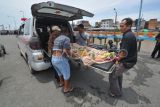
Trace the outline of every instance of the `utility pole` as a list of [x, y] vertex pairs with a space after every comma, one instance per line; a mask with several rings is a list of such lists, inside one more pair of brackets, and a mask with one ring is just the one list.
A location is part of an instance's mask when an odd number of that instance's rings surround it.
[[140, 27], [141, 15], [142, 8], [143, 0], [141, 0], [140, 5], [139, 15], [137, 27], [137, 33], [140, 29]]
[[114, 7], [115, 15], [115, 25], [114, 23], [115, 28], [116, 30], [116, 27], [117, 23], [116, 25], [117, 19], [117, 11]]
[[115, 18], [114, 27], [114, 41], [116, 42], [116, 46], [118, 46], [118, 41], [119, 41], [116, 35], [117, 23], [117, 11], [114, 7], [115, 14]]
[[10, 31], [10, 23], [8, 26], [8, 30]]
[[[138, 33], [140, 29], [141, 14], [142, 8], [143, 0], [141, 0], [140, 5], [139, 15], [137, 27], [137, 35], [138, 37]], [[139, 40], [138, 51], [140, 51], [141, 45], [141, 40]]]
[[22, 12], [22, 18], [24, 18], [24, 11], [20, 10], [19, 12]]

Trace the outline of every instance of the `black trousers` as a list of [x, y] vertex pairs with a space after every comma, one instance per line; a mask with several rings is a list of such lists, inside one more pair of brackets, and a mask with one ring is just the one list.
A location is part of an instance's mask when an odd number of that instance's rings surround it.
[[123, 75], [124, 71], [125, 72], [129, 70], [127, 69], [122, 65], [124, 64], [118, 64], [117, 63], [116, 68], [110, 75], [109, 73], [109, 83], [110, 85], [109, 90], [112, 94], [117, 95], [117, 96], [122, 95], [122, 89]]
[[153, 51], [151, 55], [152, 58], [154, 58], [158, 51], [157, 59], [158, 58], [160, 57], [160, 43], [156, 43], [156, 44]]

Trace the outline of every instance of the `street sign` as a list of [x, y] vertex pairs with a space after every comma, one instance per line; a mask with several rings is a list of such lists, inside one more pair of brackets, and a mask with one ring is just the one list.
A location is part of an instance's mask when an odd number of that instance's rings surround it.
[[21, 18], [21, 21], [23, 21], [27, 20], [27, 18]]

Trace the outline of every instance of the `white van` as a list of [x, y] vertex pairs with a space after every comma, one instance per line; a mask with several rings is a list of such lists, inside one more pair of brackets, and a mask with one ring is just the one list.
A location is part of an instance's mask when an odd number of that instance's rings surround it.
[[51, 67], [50, 58], [47, 53], [49, 51], [47, 50], [48, 44], [47, 44], [49, 37], [49, 32], [52, 26], [56, 25], [60, 27], [67, 27], [71, 35], [70, 37], [72, 42], [73, 42], [73, 31], [69, 22], [70, 21], [72, 21], [76, 19], [82, 19], [83, 17], [84, 16], [93, 17], [93, 14], [81, 9], [52, 2], [41, 2], [43, 3], [33, 4], [31, 8], [32, 14], [33, 17], [26, 20], [24, 24], [20, 27], [20, 34], [18, 37], [18, 47], [20, 50], [21, 55], [25, 58], [31, 72], [31, 73], [35, 73], [36, 71], [40, 71], [45, 70]]

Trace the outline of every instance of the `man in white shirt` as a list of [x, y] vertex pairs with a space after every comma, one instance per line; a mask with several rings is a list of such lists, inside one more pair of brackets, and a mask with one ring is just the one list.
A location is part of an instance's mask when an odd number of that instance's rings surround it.
[[90, 38], [89, 34], [85, 32], [84, 25], [83, 24], [79, 24], [77, 27], [78, 29], [78, 31], [75, 35], [77, 45], [78, 44], [82, 46], [86, 46], [90, 44], [89, 43]]

